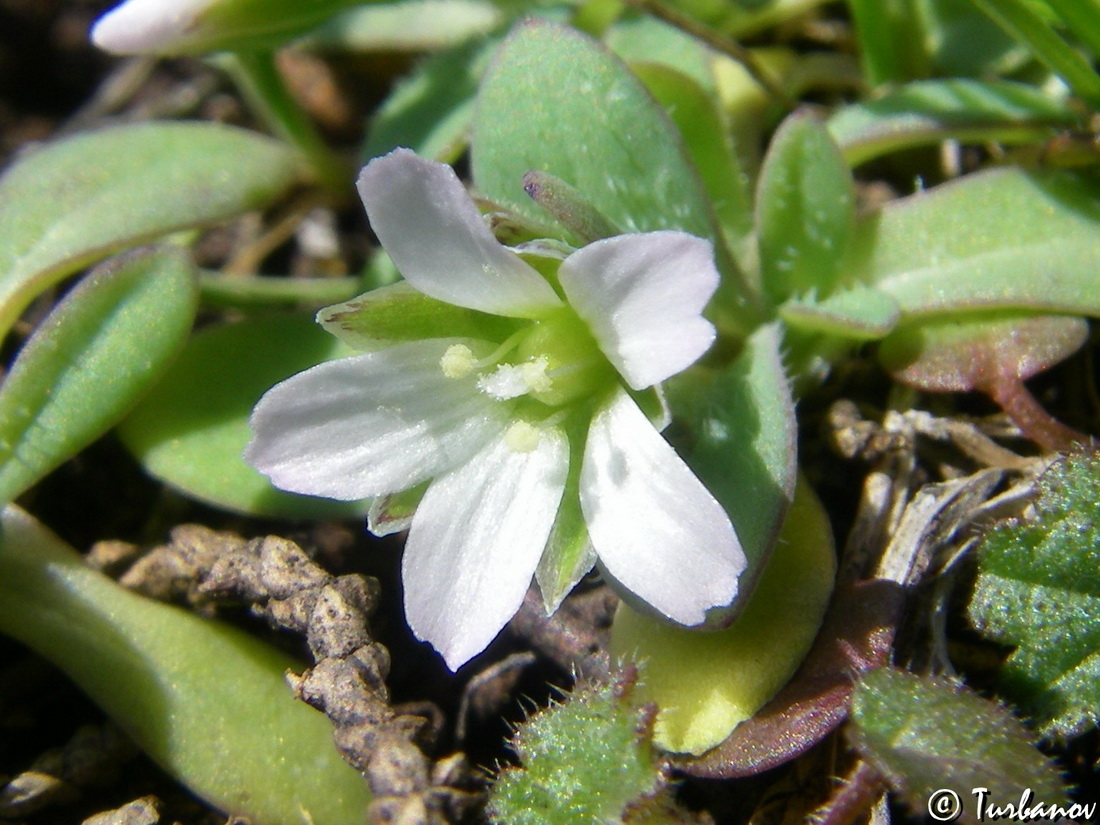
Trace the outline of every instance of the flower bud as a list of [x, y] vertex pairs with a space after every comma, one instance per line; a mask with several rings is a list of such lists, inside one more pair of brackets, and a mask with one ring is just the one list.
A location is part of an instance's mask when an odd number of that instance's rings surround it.
[[126, 0], [97, 20], [90, 37], [98, 47], [115, 54], [145, 54], [174, 55], [275, 46], [309, 30], [344, 8], [356, 4], [360, 0]]

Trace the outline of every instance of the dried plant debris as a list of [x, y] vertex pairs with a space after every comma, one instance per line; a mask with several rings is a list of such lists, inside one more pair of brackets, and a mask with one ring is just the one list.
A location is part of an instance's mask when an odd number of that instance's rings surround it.
[[114, 810], [101, 812], [83, 821], [82, 825], [157, 825], [161, 821], [158, 803], [154, 797], [144, 797], [133, 801]]
[[137, 748], [124, 734], [111, 724], [81, 726], [64, 746], [45, 751], [24, 771], [8, 781], [0, 790], [0, 818], [16, 818], [26, 816], [56, 804], [64, 804], [80, 798], [84, 790], [111, 784], [118, 778], [118, 769], [137, 754]]
[[389, 652], [370, 637], [368, 619], [379, 597], [376, 580], [355, 574], [333, 576], [319, 567], [294, 541], [274, 536], [249, 540], [196, 525], [183, 525], [172, 530], [170, 543], [146, 554], [121, 577], [122, 583], [158, 598], [185, 602], [207, 613], [217, 604], [246, 603], [271, 626], [304, 636], [315, 661], [314, 666], [288, 678], [297, 696], [328, 715], [335, 727], [334, 739], [345, 760], [364, 773], [375, 796], [370, 816], [376, 822], [441, 823], [461, 821], [480, 805], [475, 780], [460, 754], [434, 765], [425, 752], [432, 750], [437, 732], [431, 713], [411, 715], [391, 706], [385, 680], [389, 667]]
[[981, 632], [1002, 643], [1016, 647], [1002, 668], [1000, 685], [1005, 696], [1018, 703], [1033, 719], [1044, 736], [1071, 737], [1097, 725], [1100, 702], [1100, 516], [1096, 513], [1100, 494], [1100, 458], [1095, 454], [1071, 456], [1053, 465], [1039, 480], [1032, 518], [1003, 523], [986, 535], [978, 551], [979, 572], [969, 607], [970, 618]]

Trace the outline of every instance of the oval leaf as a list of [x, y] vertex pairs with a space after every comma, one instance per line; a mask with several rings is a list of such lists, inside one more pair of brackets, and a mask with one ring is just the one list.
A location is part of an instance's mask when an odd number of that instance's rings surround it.
[[825, 128], [810, 115], [796, 113], [783, 122], [773, 139], [762, 168], [756, 194], [756, 210], [762, 278], [765, 292], [778, 304], [789, 298], [807, 294], [829, 295], [837, 283], [854, 218], [854, 187], [850, 170]]
[[0, 631], [24, 643], [60, 668], [163, 768], [204, 799], [225, 812], [270, 825], [347, 825], [365, 821], [372, 794], [358, 772], [343, 762], [333, 744], [330, 720], [293, 697], [283, 674], [301, 665], [278, 649], [237, 628], [131, 593], [85, 563], [81, 556], [22, 510], [10, 504], [3, 512], [0, 546]]
[[64, 276], [119, 249], [159, 237], [182, 228], [211, 223], [265, 205], [285, 191], [296, 179], [296, 155], [290, 147], [250, 132], [212, 123], [144, 123], [110, 128], [61, 140], [23, 157], [0, 177], [0, 338], [32, 299]]
[[779, 333], [774, 325], [763, 327], [748, 340], [742, 354], [726, 369], [710, 375], [697, 371], [672, 380], [667, 386], [673, 415], [688, 431], [687, 445], [679, 450], [686, 462], [728, 512], [747, 557], [747, 565], [740, 582], [737, 601], [726, 610], [712, 617], [716, 623], [727, 622], [742, 609], [752, 592], [753, 585], [767, 561], [793, 495], [797, 477], [795, 416], [792, 397], [781, 362]]
[[270, 387], [293, 374], [327, 360], [353, 353], [350, 349], [325, 332], [306, 315], [275, 315], [207, 328], [194, 337], [162, 381], [118, 428], [122, 440], [152, 475], [195, 498], [217, 507], [250, 514], [287, 517], [349, 517], [367, 512], [363, 503], [344, 503], [289, 494], [275, 489], [268, 480], [245, 462], [242, 455], [251, 434], [247, 421], [254, 405]]
[[190, 332], [197, 306], [197, 287], [193, 265], [187, 252], [171, 246], [134, 251], [102, 265], [81, 282], [45, 320], [25, 346], [0, 389], [0, 501], [10, 501], [112, 427], [147, 390], [181, 348]]
[[904, 318], [977, 309], [1014, 308], [1079, 315], [1100, 315], [1100, 291], [1096, 287], [1096, 273], [1100, 267], [1100, 187], [1094, 179], [1067, 173], [1030, 173], [1008, 168], [972, 174], [929, 191], [891, 202], [856, 225], [851, 269], [896, 299]]
[[808, 485], [801, 485], [775, 551], [748, 606], [734, 624], [724, 630], [708, 633], [673, 627], [620, 606], [612, 628], [611, 649], [612, 657], [627, 657], [645, 664], [637, 694], [640, 701], [654, 701], [659, 708], [654, 741], [668, 750], [698, 754], [722, 742], [739, 723], [751, 717], [789, 680], [808, 651], [821, 625], [832, 588], [836, 562], [831, 530], [824, 510]]
[[[676, 228], [712, 240], [725, 284], [712, 306], [720, 322], [735, 328], [743, 328], [754, 313], [754, 295], [747, 289], [725, 245], [698, 173], [685, 152], [677, 129], [634, 74], [602, 45], [574, 30], [539, 20], [528, 20], [518, 25], [504, 42], [479, 91], [472, 144], [473, 180], [482, 195], [544, 226], [549, 218], [523, 191], [523, 177], [530, 170], [545, 172], [570, 184], [601, 214], [626, 233]], [[549, 139], [564, 134], [568, 139]]]

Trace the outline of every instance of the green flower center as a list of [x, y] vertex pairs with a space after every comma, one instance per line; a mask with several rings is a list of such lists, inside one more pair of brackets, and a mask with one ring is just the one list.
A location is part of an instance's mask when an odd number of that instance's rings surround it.
[[450, 346], [441, 359], [440, 367], [445, 376], [454, 379], [464, 378], [476, 372], [479, 390], [501, 401], [526, 396], [550, 407], [560, 407], [593, 393], [615, 380], [615, 373], [586, 326], [571, 309], [564, 307], [550, 315], [533, 322], [510, 337], [486, 358], [478, 359], [467, 345], [461, 344]]

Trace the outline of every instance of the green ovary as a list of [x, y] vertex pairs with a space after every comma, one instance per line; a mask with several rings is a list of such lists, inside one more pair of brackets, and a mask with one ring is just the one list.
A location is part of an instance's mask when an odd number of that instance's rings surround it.
[[617, 374], [605, 357], [583, 321], [567, 306], [533, 323], [518, 345], [515, 356], [517, 362], [546, 360], [546, 374], [551, 380], [548, 388], [533, 388], [529, 394], [533, 399], [550, 406], [562, 406], [583, 397], [591, 395], [615, 382]]

